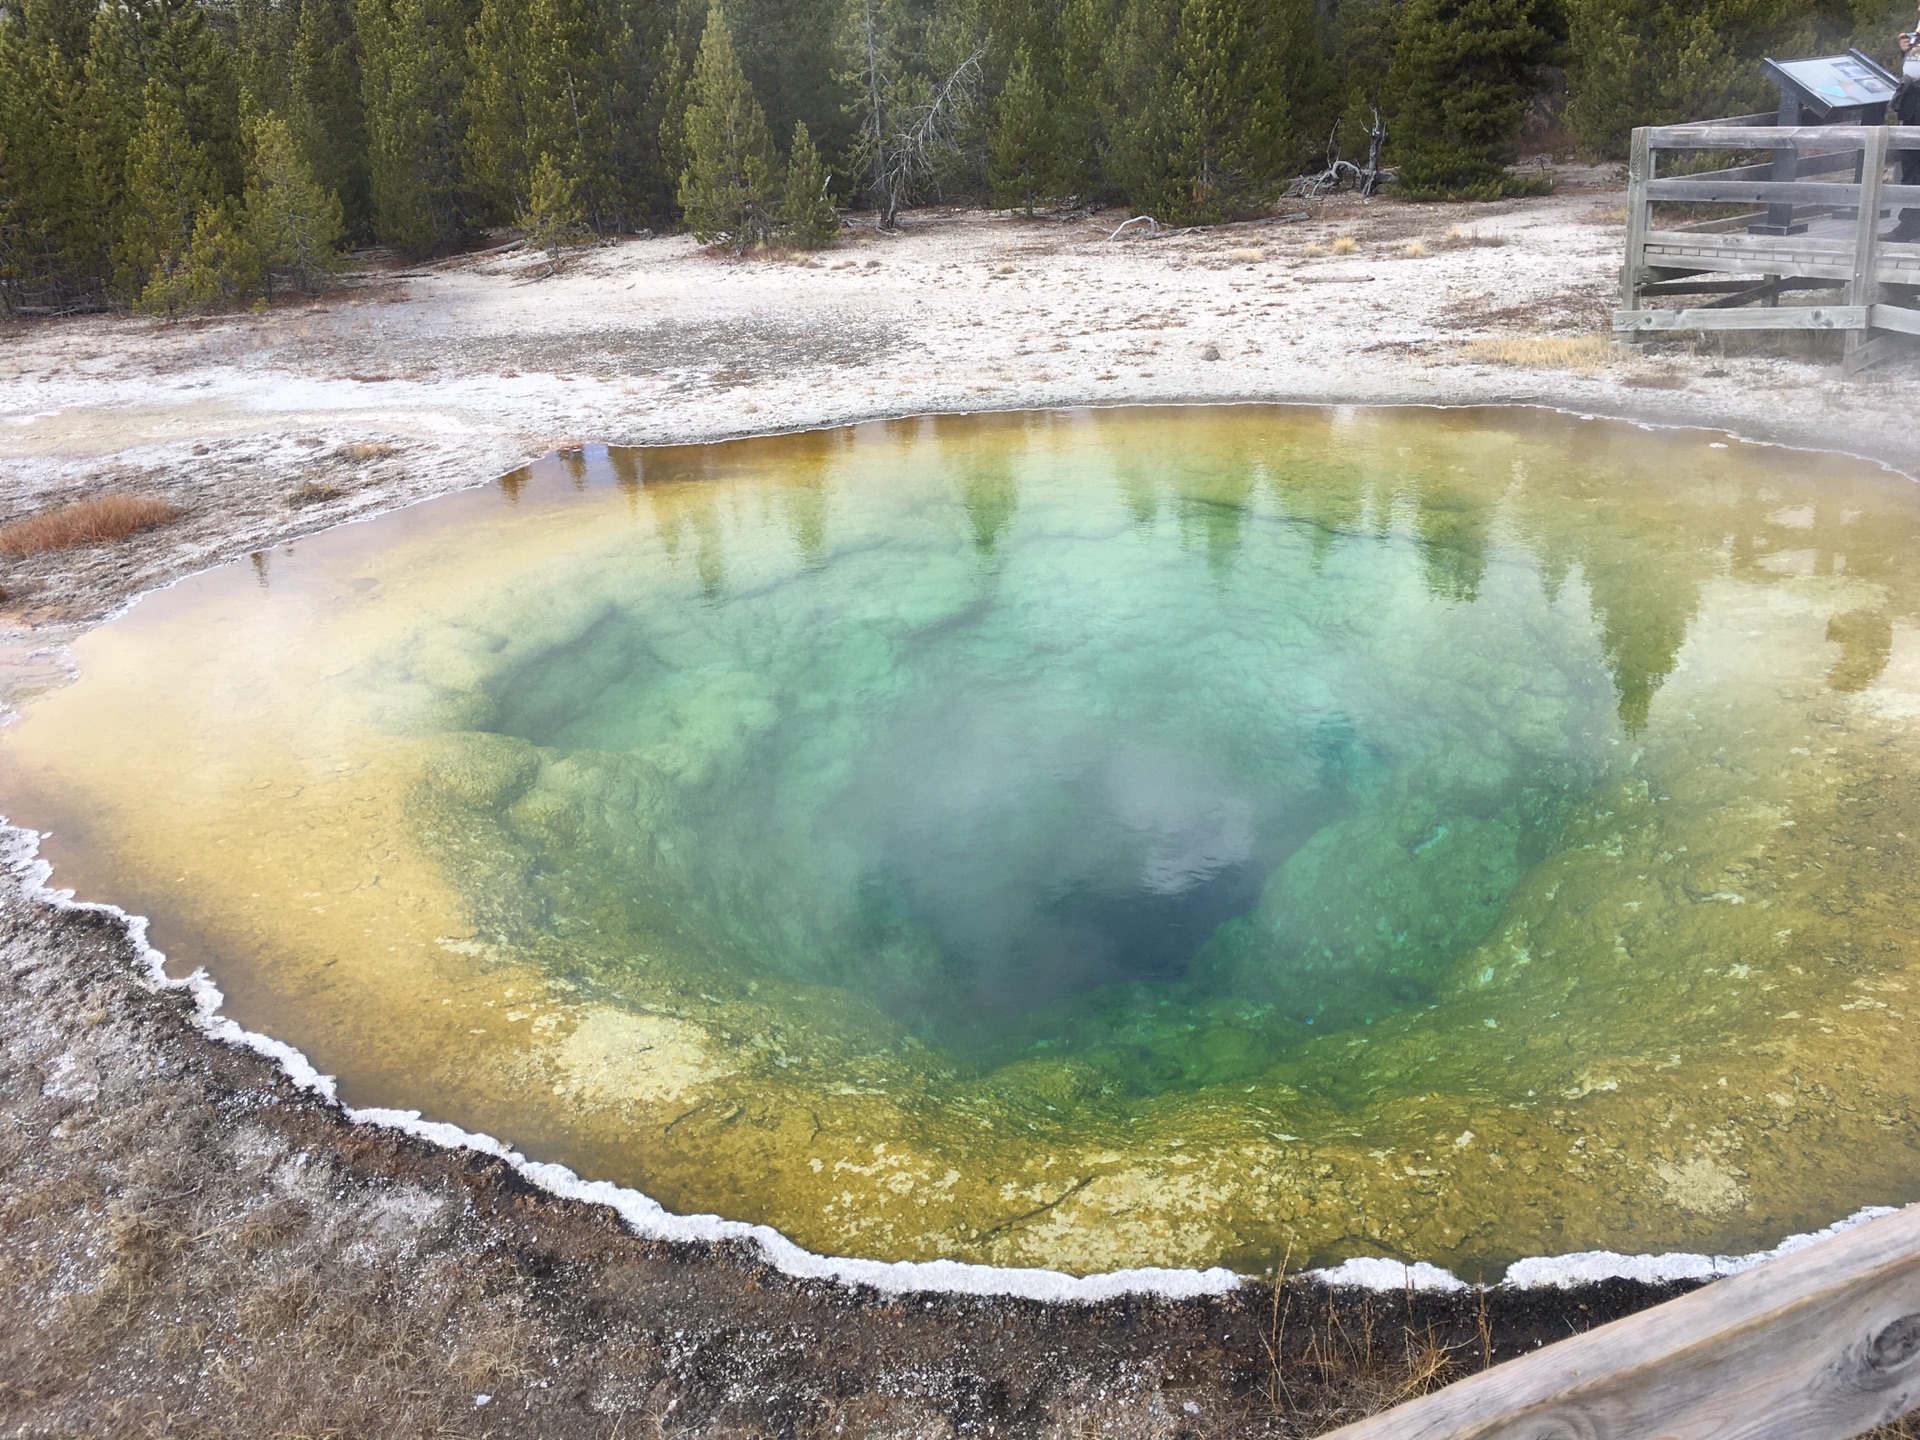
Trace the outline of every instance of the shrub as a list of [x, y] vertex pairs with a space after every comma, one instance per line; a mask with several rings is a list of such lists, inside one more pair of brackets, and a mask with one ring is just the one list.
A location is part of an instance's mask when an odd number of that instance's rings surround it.
[[65, 505], [0, 528], [0, 552], [23, 557], [84, 544], [112, 541], [162, 524], [180, 514], [178, 507], [156, 498], [112, 495]]

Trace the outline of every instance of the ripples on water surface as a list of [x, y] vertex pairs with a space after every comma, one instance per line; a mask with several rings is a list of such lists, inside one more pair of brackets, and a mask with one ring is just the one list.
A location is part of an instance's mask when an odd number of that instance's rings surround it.
[[1870, 1204], [1917, 1197], [1913, 931], [1920, 766], [1920, 510], [1911, 484], [1861, 464], [1547, 415], [1242, 409], [937, 419], [698, 448], [605, 452], [544, 462], [495, 486], [289, 545], [158, 593], [78, 646], [82, 680], [42, 700], [0, 740], [0, 780], [15, 818], [50, 829], [58, 879], [152, 915], [161, 948], [213, 971], [239, 1019], [304, 1048], [355, 1103], [416, 1107], [689, 1209], [769, 1222], [819, 1251], [1093, 1269], [1392, 1253], [1487, 1275], [1515, 1255], [1587, 1249], [1751, 1248]]

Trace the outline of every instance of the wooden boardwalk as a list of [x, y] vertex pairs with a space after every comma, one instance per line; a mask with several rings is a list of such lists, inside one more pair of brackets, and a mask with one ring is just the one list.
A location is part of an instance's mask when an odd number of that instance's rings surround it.
[[[1892, 184], [1887, 171], [1906, 153], [1920, 149], [1920, 127], [1773, 126], [1768, 115], [1736, 120], [1638, 129], [1633, 136], [1621, 304], [1613, 328], [1630, 336], [1666, 331], [1747, 330], [1839, 330], [1847, 333], [1847, 369], [1859, 370], [1914, 344], [1920, 335], [1920, 244], [1895, 243], [1882, 237], [1902, 208], [1920, 209], [1920, 186]], [[1720, 169], [1662, 175], [1660, 165], [1705, 155], [1721, 157]], [[1703, 206], [1740, 212], [1687, 223], [1673, 215]], [[1772, 156], [1756, 163], [1724, 163], [1753, 152]]]
[[1877, 1219], [1679, 1298], [1492, 1368], [1419, 1400], [1332, 1433], [1322, 1440], [1847, 1440], [1920, 1404], [1920, 1210], [1917, 1206]]

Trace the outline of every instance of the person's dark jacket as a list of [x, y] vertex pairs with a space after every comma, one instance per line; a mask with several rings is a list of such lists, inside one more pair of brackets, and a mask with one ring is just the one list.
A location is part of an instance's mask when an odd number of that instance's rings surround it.
[[1890, 106], [1891, 114], [1898, 124], [1905, 126], [1920, 125], [1920, 81], [1903, 78], [1896, 90]]

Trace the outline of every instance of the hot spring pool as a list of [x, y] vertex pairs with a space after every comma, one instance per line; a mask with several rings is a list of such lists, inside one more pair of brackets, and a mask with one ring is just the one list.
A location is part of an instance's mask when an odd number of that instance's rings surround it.
[[1869, 465], [1547, 414], [1239, 408], [1081, 412], [913, 421], [754, 441], [551, 459], [488, 487], [296, 542], [157, 592], [77, 645], [80, 677], [0, 734], [0, 793], [11, 819], [46, 830], [57, 882], [145, 914], [176, 965], [210, 970], [237, 1020], [302, 1048], [354, 1104], [415, 1108], [689, 1210], [770, 1223], [814, 1251], [886, 1259], [938, 1257], [1079, 1271], [1400, 1255], [1485, 1277], [1522, 1254], [1754, 1249], [1871, 1204], [1920, 1199], [1920, 1052], [1907, 1011], [1920, 981], [1920, 493]]

